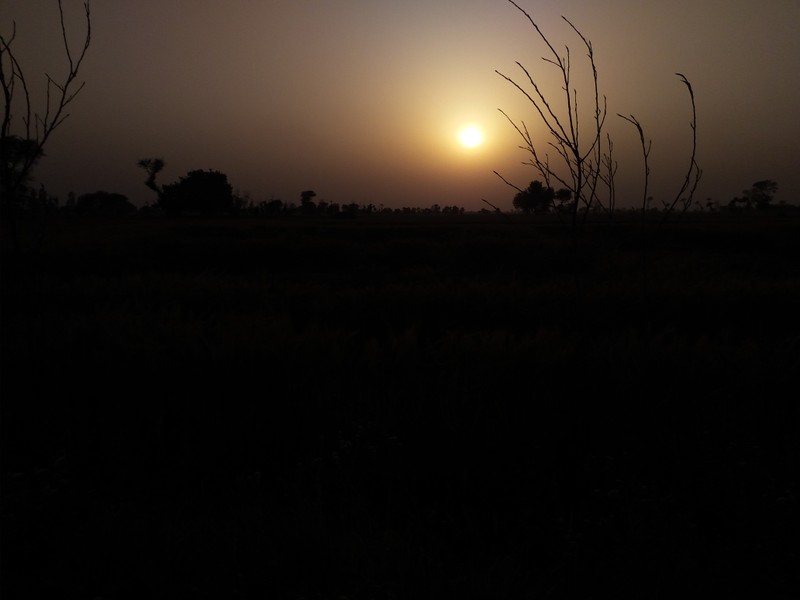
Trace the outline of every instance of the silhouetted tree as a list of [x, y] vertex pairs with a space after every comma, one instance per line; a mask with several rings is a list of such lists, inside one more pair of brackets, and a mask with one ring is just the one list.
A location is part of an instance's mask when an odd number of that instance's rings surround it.
[[165, 161], [161, 158], [146, 158], [138, 160], [137, 165], [147, 173], [146, 186], [157, 194], [159, 208], [167, 215], [175, 216], [185, 212], [191, 212], [209, 214], [230, 214], [246, 206], [246, 200], [235, 195], [226, 175], [218, 171], [193, 170], [173, 184], [159, 185], [156, 181], [156, 177], [165, 168]]
[[310, 214], [314, 212], [316, 208], [312, 198], [316, 197], [316, 193], [312, 190], [307, 190], [302, 192], [301, 193], [301, 209], [304, 214]]
[[46, 215], [58, 208], [59, 198], [49, 195], [44, 185], [40, 185], [37, 190], [27, 185], [22, 185], [17, 191], [15, 201], [14, 211], [18, 215], [25, 215], [29, 216], [38, 215]]
[[225, 174], [215, 170], [196, 170], [188, 172], [185, 177], [181, 177], [178, 182], [162, 186], [159, 198], [159, 204], [167, 215], [177, 215], [187, 212], [210, 214], [230, 214], [234, 208], [233, 190]]
[[528, 188], [516, 194], [513, 200], [513, 207], [526, 213], [543, 213], [548, 212], [553, 203], [555, 195], [554, 190], [550, 187], [545, 187], [541, 181], [536, 180], [531, 183]]
[[749, 210], [756, 208], [760, 210], [768, 210], [778, 188], [777, 183], [771, 180], [761, 180], [752, 184], [751, 188], [743, 191], [741, 197], [735, 197], [728, 202], [728, 210], [736, 210], [742, 208]]
[[156, 176], [162, 171], [165, 166], [164, 159], [159, 158], [140, 159], [137, 164], [141, 168], [145, 170], [148, 176], [145, 185], [152, 190], [160, 197], [162, 189], [156, 183]]
[[137, 211], [136, 207], [129, 201], [127, 197], [121, 194], [102, 191], [88, 193], [83, 195], [78, 198], [74, 208], [76, 214], [83, 216], [120, 217], [134, 215]]
[[13, 135], [0, 138], [0, 167], [1, 171], [0, 176], [0, 191], [3, 197], [2, 208], [4, 212], [11, 210], [11, 201], [25, 195], [30, 178], [30, 172], [43, 155], [42, 147], [34, 140], [26, 139]]
[[573, 198], [571, 190], [565, 188], [561, 188], [556, 191], [554, 197], [557, 210], [571, 210], [572, 206], [572, 198]]
[[[13, 226], [15, 200], [29, 178], [33, 168], [44, 154], [43, 149], [51, 135], [68, 116], [65, 110], [85, 85], [77, 82], [78, 73], [85, 57], [91, 40], [91, 23], [89, 0], [84, 1], [86, 32], [80, 53], [74, 56], [68, 41], [62, 1], [58, 0], [58, 6], [63, 43], [68, 67], [66, 74], [59, 80], [46, 73], [45, 101], [42, 113], [35, 111], [28, 84], [22, 67], [12, 47], [16, 36], [16, 24], [12, 23], [11, 37], [0, 36], [0, 89], [3, 95], [4, 104], [0, 126], [0, 203], [5, 214], [10, 217]], [[21, 126], [17, 132], [11, 131], [16, 109], [19, 109]]]
[[275, 215], [285, 210], [285, 204], [279, 199], [274, 199], [274, 198], [267, 201], [262, 201], [257, 204], [256, 208], [258, 215]]
[[340, 218], [355, 218], [359, 210], [359, 205], [356, 203], [349, 203], [341, 206], [341, 210], [339, 214]]
[[761, 210], [768, 210], [773, 199], [778, 190], [778, 186], [776, 182], [771, 180], [763, 180], [753, 183], [749, 190], [744, 191], [744, 195], [747, 200], [748, 207], [752, 205]]

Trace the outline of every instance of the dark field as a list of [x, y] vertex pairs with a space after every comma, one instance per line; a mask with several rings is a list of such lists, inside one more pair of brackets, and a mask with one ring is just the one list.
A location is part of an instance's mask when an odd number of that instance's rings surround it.
[[735, 593], [767, 598], [797, 598], [800, 347], [800, 218], [697, 216], [649, 230], [645, 251], [637, 222], [589, 223], [576, 239], [560, 224], [494, 215], [433, 217], [383, 217], [343, 220], [67, 220], [23, 225], [23, 253], [15, 255], [4, 232], [2, 271], [2, 597], [71, 597], [96, 598], [632, 598], [723, 597]]

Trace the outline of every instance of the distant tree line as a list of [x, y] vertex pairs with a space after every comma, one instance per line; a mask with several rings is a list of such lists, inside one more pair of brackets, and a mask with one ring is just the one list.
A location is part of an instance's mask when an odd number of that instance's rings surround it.
[[751, 188], [743, 191], [741, 197], [736, 197], [731, 200], [728, 205], [732, 210], [740, 207], [746, 209], [755, 209], [765, 211], [770, 209], [773, 205], [772, 203], [778, 190], [778, 186], [776, 182], [772, 180], [761, 180], [752, 184]]
[[456, 206], [442, 206], [435, 204], [429, 207], [411, 207], [393, 208], [371, 203], [361, 205], [357, 203], [351, 203], [341, 204], [320, 199], [316, 203], [312, 200], [317, 195], [314, 191], [308, 190], [301, 193], [300, 204], [287, 203], [275, 198], [255, 203], [245, 200], [241, 205], [239, 214], [250, 216], [270, 216], [296, 214], [308, 216], [323, 216], [343, 219], [354, 218], [359, 215], [394, 214], [442, 214], [446, 215], [465, 214], [465, 208]]
[[[732, 212], [756, 210], [764, 212], [778, 208], [785, 210], [792, 207], [782, 201], [776, 205], [774, 201], [779, 186], [774, 180], [761, 180], [752, 184], [750, 188], [743, 190], [741, 195], [733, 198], [724, 205], [709, 198], [703, 203], [696, 201], [691, 204], [698, 211], [723, 212]], [[518, 191], [513, 198], [513, 208], [520, 212], [534, 214], [541, 214], [557, 212], [565, 212], [569, 213], [572, 209], [573, 197], [572, 192], [566, 188], [562, 188], [556, 191], [551, 187], [547, 187], [541, 181], [535, 180], [526, 189]], [[656, 206], [652, 197], [647, 197], [647, 208], [659, 212], [660, 208]], [[669, 210], [670, 202], [662, 202], [664, 210]], [[600, 209], [599, 205], [596, 210]]]
[[761, 180], [753, 183], [749, 189], [743, 190], [741, 195], [733, 198], [725, 204], [708, 197], [704, 203], [696, 203], [696, 210], [711, 212], [736, 212], [759, 211], [764, 212], [778, 210], [782, 212], [799, 208], [782, 201], [775, 203], [775, 196], [778, 190], [778, 184], [772, 180]]
[[[337, 203], [319, 199], [313, 190], [302, 191], [299, 195], [299, 203], [287, 202], [277, 198], [255, 201], [233, 189], [224, 173], [211, 170], [193, 170], [173, 183], [161, 186], [156, 183], [156, 175], [165, 167], [162, 159], [144, 159], [138, 163], [148, 173], [144, 184], [157, 193], [157, 203], [138, 208], [123, 194], [99, 190], [77, 196], [70, 191], [65, 203], [48, 193], [44, 185], [35, 188], [29, 184], [22, 184], [17, 191], [16, 214], [20, 217], [57, 213], [81, 217], [177, 216], [184, 215], [260, 217], [299, 216], [347, 219], [369, 215], [460, 215], [466, 212], [463, 207], [434, 204], [429, 207], [404, 207], [394, 208], [376, 204]], [[718, 212], [767, 211], [779, 209], [785, 212], [797, 208], [782, 202], [777, 205], [774, 200], [779, 186], [774, 180], [760, 180], [726, 203], [722, 204], [709, 198], [704, 203], [694, 202], [696, 211]], [[573, 194], [566, 188], [555, 190], [539, 181], [532, 181], [527, 188], [516, 193], [513, 199], [513, 207], [520, 213], [542, 215], [572, 211]]]
[[57, 213], [76, 216], [125, 217], [136, 215], [140, 210], [123, 194], [101, 191], [87, 193], [77, 196], [71, 191], [68, 195], [66, 201], [63, 205], [57, 196], [50, 195], [44, 185], [40, 185], [38, 189], [27, 186], [23, 186], [18, 190], [16, 212], [17, 217], [31, 217]]
[[17, 216], [21, 218], [56, 214], [79, 217], [153, 217], [182, 214], [189, 215], [260, 217], [301, 216], [347, 219], [380, 214], [429, 215], [460, 215], [466, 212], [463, 207], [434, 205], [430, 207], [411, 207], [393, 208], [380, 205], [351, 203], [342, 204], [320, 200], [314, 203], [294, 203], [275, 198], [254, 202], [246, 195], [233, 192], [229, 210], [225, 211], [218, 208], [206, 211], [190, 206], [184, 211], [175, 213], [172, 207], [167, 210], [159, 203], [137, 207], [123, 194], [104, 191], [97, 191], [80, 195], [70, 192], [65, 203], [56, 196], [50, 195], [44, 185], [40, 185], [38, 189], [26, 187], [21, 190], [19, 198]]

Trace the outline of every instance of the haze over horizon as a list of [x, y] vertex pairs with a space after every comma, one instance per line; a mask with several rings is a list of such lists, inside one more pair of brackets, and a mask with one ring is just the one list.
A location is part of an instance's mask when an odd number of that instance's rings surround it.
[[[495, 169], [522, 188], [539, 175], [525, 161], [516, 133], [497, 109], [527, 123], [543, 152], [549, 139], [531, 105], [495, 69], [522, 81], [515, 60], [525, 65], [557, 108], [563, 100], [554, 68], [541, 60], [547, 49], [521, 14], [507, 0], [349, 0], [337, 2], [322, 0], [187, 0], [120, 2], [92, 1], [92, 43], [79, 77], [87, 85], [69, 108], [71, 115], [49, 141], [33, 177], [64, 202], [69, 191], [79, 194], [100, 190], [121, 193], [140, 206], [155, 200], [136, 161], [159, 156], [167, 162], [159, 182], [168, 184], [192, 169], [215, 169], [226, 173], [233, 187], [257, 201], [273, 197], [296, 203], [302, 190], [312, 189], [327, 202], [404, 206], [457, 205], [473, 211], [482, 207], [481, 197], [510, 210], [514, 192], [491, 172]], [[691, 145], [689, 94], [675, 73], [684, 73], [695, 89], [698, 118], [698, 162], [705, 172], [695, 198], [726, 202], [759, 179], [778, 181], [778, 201], [800, 204], [800, 174], [797, 170], [800, 43], [800, 4], [794, 0], [678, 1], [663, 3], [622, 0], [600, 3], [584, 0], [519, 0], [561, 54], [569, 45], [579, 100], [589, 109], [588, 64], [580, 41], [560, 17], [568, 17], [594, 45], [601, 94], [608, 96], [608, 127], [618, 165], [619, 206], [639, 203], [643, 172], [637, 133], [615, 113], [637, 116], [651, 142], [651, 193], [657, 201], [674, 197], [686, 172]], [[59, 81], [65, 65], [56, 1], [1, 0], [0, 32], [7, 37], [15, 20], [18, 35], [13, 47], [26, 75], [36, 110], [43, 111], [45, 71]], [[82, 1], [64, 0], [70, 39], [76, 49], [84, 37]], [[470, 149], [458, 142], [462, 127], [475, 123], [483, 130], [485, 142]]]

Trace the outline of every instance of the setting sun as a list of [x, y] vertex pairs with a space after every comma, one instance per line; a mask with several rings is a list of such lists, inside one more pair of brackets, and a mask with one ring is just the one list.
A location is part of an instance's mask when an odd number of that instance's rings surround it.
[[459, 136], [460, 143], [467, 148], [473, 148], [482, 144], [484, 140], [484, 136], [483, 133], [479, 127], [475, 125], [470, 125], [461, 129]]

